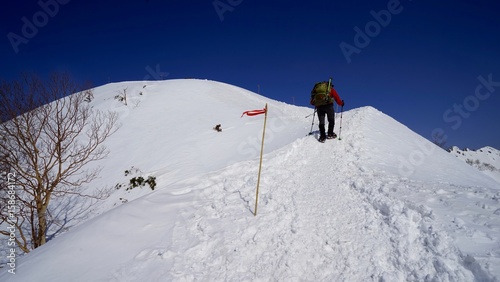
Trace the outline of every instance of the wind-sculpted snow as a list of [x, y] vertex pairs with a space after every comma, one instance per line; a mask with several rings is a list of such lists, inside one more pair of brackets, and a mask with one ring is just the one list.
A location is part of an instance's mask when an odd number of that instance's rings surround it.
[[[496, 182], [437, 147], [386, 115], [370, 107], [351, 110], [343, 113], [342, 140], [328, 140], [323, 144], [316, 142], [315, 135], [306, 137], [312, 120], [303, 118], [310, 111], [266, 100], [258, 95], [248, 94], [250, 98], [230, 103], [246, 110], [257, 109], [262, 102], [271, 102], [275, 110], [274, 117], [288, 122], [286, 128], [276, 125], [271, 147], [264, 156], [257, 217], [253, 215], [257, 180], [258, 160], [257, 156], [235, 154], [232, 146], [251, 143], [249, 136], [261, 134], [262, 117], [245, 118], [233, 117], [239, 110], [230, 110], [232, 114], [216, 113], [219, 123], [228, 124], [228, 130], [217, 133], [202, 132], [203, 140], [197, 140], [187, 133], [170, 140], [164, 133], [161, 139], [171, 146], [166, 150], [148, 138], [155, 162], [138, 158], [145, 172], [153, 172], [158, 178], [159, 187], [153, 192], [121, 205], [67, 232], [22, 259], [17, 276], [0, 275], [1, 281], [436, 281], [498, 281], [500, 273], [500, 190]], [[197, 82], [199, 90], [204, 86], [217, 88], [221, 93], [234, 91], [235, 87], [209, 82]], [[174, 152], [164, 158], [166, 151], [177, 149], [176, 144], [186, 149], [184, 158]], [[196, 166], [196, 160], [189, 149], [198, 150], [205, 165]], [[129, 116], [140, 119], [152, 118], [131, 111]], [[206, 108], [217, 107], [213, 100], [204, 100]], [[176, 81], [176, 87], [185, 89], [188, 82]], [[149, 129], [159, 123], [140, 121]], [[179, 130], [175, 124], [171, 122], [163, 126]], [[123, 127], [135, 124], [131, 118]], [[141, 142], [127, 140], [138, 147]], [[337, 115], [337, 133], [340, 120]]]

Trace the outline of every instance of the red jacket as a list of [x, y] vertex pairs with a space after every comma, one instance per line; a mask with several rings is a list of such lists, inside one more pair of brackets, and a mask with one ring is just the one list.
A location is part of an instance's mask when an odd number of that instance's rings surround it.
[[330, 97], [334, 98], [335, 101], [338, 105], [343, 106], [344, 106], [344, 102], [341, 99], [336, 90], [332, 87], [330, 93]]

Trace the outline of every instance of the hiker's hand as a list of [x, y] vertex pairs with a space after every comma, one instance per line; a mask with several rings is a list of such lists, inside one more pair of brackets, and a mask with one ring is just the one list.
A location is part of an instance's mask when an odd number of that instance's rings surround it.
[[344, 100], [342, 100], [342, 102], [341, 106], [343, 107], [345, 104]]

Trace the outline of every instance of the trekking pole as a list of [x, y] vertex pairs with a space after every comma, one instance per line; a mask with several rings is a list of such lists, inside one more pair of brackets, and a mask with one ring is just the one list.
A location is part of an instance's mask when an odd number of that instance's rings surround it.
[[313, 113], [313, 121], [312, 119], [311, 129], [308, 135], [312, 135], [312, 132], [314, 123], [314, 119], [316, 114], [316, 109], [317, 111], [316, 106]]
[[340, 123], [339, 133], [338, 140], [341, 140], [341, 134], [342, 124], [342, 120], [343, 106], [341, 106], [341, 110]]

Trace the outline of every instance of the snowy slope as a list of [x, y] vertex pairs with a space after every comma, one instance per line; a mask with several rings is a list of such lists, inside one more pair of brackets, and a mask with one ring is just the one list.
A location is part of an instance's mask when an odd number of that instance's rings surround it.
[[[238, 87], [218, 82], [192, 79], [178, 80], [112, 83], [95, 89], [95, 98], [92, 103], [96, 109], [116, 111], [120, 114], [121, 129], [108, 140], [107, 145], [111, 150], [110, 156], [99, 164], [104, 168], [101, 174], [102, 178], [93, 183], [93, 187], [113, 187], [119, 184], [127, 184], [132, 176], [124, 177], [124, 170], [141, 170], [134, 176], [149, 175], [157, 177], [158, 185], [167, 186], [183, 179], [216, 170], [241, 161], [255, 158], [259, 155], [263, 123], [261, 119], [239, 118], [244, 110], [261, 109], [268, 103], [270, 108], [267, 131], [268, 135], [265, 151], [268, 152], [281, 147], [306, 134], [309, 130], [305, 116], [311, 114], [312, 110], [305, 108], [299, 108], [269, 99]], [[149, 193], [151, 189], [143, 189], [125, 193], [114, 193], [105, 204], [109, 208], [122, 203], [121, 199], [129, 201], [139, 196]], [[127, 88], [127, 105], [113, 98]], [[221, 124], [222, 132], [218, 133], [212, 129], [216, 124]]]
[[[133, 166], [157, 177], [158, 188], [153, 192], [145, 188], [128, 192], [117, 190], [95, 213], [116, 207], [75, 227], [19, 260], [17, 274], [0, 273], [0, 281], [204, 281], [498, 281], [500, 273], [500, 188], [498, 183], [450, 154], [438, 148], [393, 119], [371, 107], [345, 111], [342, 120], [342, 140], [329, 140], [324, 144], [318, 143], [313, 136], [306, 137], [312, 120], [303, 118], [313, 110], [283, 104], [230, 85], [210, 81], [174, 80], [147, 85], [137, 82], [107, 85], [96, 89], [95, 107], [120, 111], [122, 127], [107, 143], [112, 152], [108, 160], [103, 161], [103, 176], [94, 186], [111, 185], [124, 180], [123, 171]], [[254, 218], [255, 191], [263, 116], [240, 118], [242, 111], [261, 108], [269, 102], [269, 116], [259, 200], [259, 214]], [[129, 93], [144, 93], [135, 97], [137, 107], [125, 107], [112, 98], [121, 87], [128, 87]], [[217, 134], [211, 128], [222, 123], [223, 132]], [[119, 197], [129, 197], [127, 204], [117, 202]]]
[[495, 179], [500, 183], [500, 151], [494, 148], [487, 146], [477, 150], [472, 150], [468, 149], [462, 150], [455, 146], [450, 148], [449, 152], [470, 165], [478, 169], [487, 175]]

